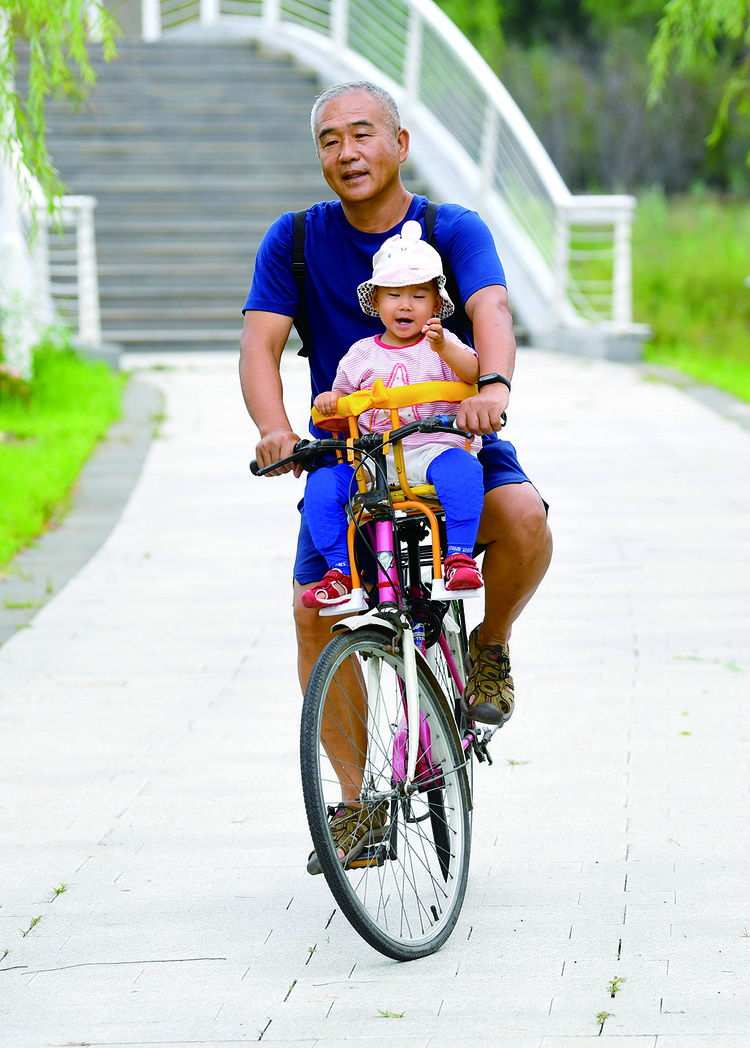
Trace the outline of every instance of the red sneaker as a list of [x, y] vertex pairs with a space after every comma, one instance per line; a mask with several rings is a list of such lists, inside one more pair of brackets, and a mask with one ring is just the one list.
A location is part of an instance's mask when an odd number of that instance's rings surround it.
[[444, 564], [444, 574], [445, 590], [450, 591], [480, 589], [483, 585], [483, 578], [474, 559], [466, 554], [459, 553], [448, 556]]
[[352, 591], [352, 581], [350, 575], [345, 575], [339, 568], [331, 568], [320, 582], [304, 592], [301, 597], [304, 608], [318, 608], [338, 605], [346, 602]]

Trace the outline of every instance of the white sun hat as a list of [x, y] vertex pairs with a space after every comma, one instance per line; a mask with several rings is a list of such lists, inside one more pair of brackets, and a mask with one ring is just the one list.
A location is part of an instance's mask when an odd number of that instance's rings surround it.
[[357, 292], [361, 309], [369, 316], [379, 316], [371, 300], [375, 287], [400, 287], [426, 283], [431, 280], [436, 280], [441, 301], [439, 317], [443, 319], [453, 314], [454, 306], [445, 289], [445, 277], [440, 256], [436, 250], [423, 240], [421, 227], [417, 221], [406, 221], [400, 233], [387, 239], [373, 257], [373, 278], [358, 285]]

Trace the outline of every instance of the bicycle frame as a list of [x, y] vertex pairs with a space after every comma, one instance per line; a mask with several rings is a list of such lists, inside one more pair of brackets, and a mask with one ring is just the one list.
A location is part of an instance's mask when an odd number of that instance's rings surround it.
[[[366, 455], [375, 462], [375, 485], [369, 489], [371, 512], [352, 513], [347, 537], [352, 579], [352, 594], [346, 603], [319, 610], [321, 616], [358, 616], [339, 622], [335, 628], [357, 629], [376, 622], [392, 631], [401, 641], [404, 666], [404, 713], [406, 724], [406, 767], [401, 771], [402, 758], [394, 752], [394, 771], [407, 793], [419, 788], [414, 783], [423, 777], [416, 768], [430, 765], [427, 756], [430, 750], [429, 730], [419, 712], [416, 653], [418, 648], [408, 610], [408, 597], [403, 593], [397, 570], [396, 531], [396, 511], [423, 514], [430, 529], [432, 577], [430, 600], [444, 601], [477, 597], [480, 591], [446, 592], [443, 579], [439, 524], [434, 508], [440, 506], [432, 489], [412, 489], [407, 479], [401, 440], [405, 434], [431, 422], [441, 422], [443, 432], [457, 432], [446, 426], [447, 416], [399, 426], [399, 408], [442, 399], [457, 401], [474, 392], [474, 388], [465, 384], [436, 382], [387, 389], [379, 378], [370, 390], [363, 390], [339, 399], [336, 418], [323, 417], [313, 408], [313, 423], [341, 434], [349, 430], [349, 437], [321, 442], [324, 447], [335, 447], [354, 467], [356, 454]], [[370, 610], [356, 565], [355, 539], [358, 526], [371, 521], [374, 532], [374, 552], [377, 565], [377, 608]], [[372, 407], [390, 410], [393, 429], [365, 451], [356, 448], [364, 442], [359, 435], [356, 418], [361, 412]], [[393, 445], [396, 470], [402, 494], [400, 501], [394, 503], [386, 479], [384, 446]], [[449, 671], [459, 691], [463, 689], [463, 678], [441, 631], [439, 643]], [[473, 742], [485, 751], [490, 731], [471, 729], [460, 742], [465, 757]], [[368, 491], [359, 464], [355, 469], [360, 495]]]
[[[318, 656], [305, 690], [300, 729], [300, 759], [305, 806], [314, 847], [306, 866], [310, 874], [323, 873], [346, 919], [369, 944], [395, 960], [410, 960], [438, 950], [455, 927], [466, 890], [471, 843], [471, 755], [484, 761], [491, 732], [465, 720], [459, 704], [463, 688], [463, 652], [467, 640], [460, 605], [451, 603], [469, 594], [446, 592], [443, 584], [440, 507], [433, 488], [409, 486], [400, 440], [412, 433], [456, 432], [454, 416], [436, 416], [399, 425], [396, 411], [390, 433], [358, 435], [355, 419], [338, 419], [326, 428], [349, 430], [349, 436], [300, 442], [288, 458], [252, 472], [275, 473], [289, 463], [316, 469], [320, 454], [335, 451], [353, 467], [358, 489], [349, 497], [347, 541], [353, 586], [350, 600], [319, 611], [338, 617], [332, 629], [335, 635]], [[421, 402], [407, 386], [387, 391], [358, 391], [356, 415], [368, 397], [381, 409], [392, 394], [402, 407]], [[374, 558], [365, 593], [360, 576], [355, 538], [359, 529]], [[392, 445], [401, 491], [388, 488], [384, 448]], [[463, 399], [435, 392], [455, 393], [455, 384], [430, 384], [426, 401]]]
[[[376, 622], [383, 623], [399, 634], [404, 662], [404, 713], [394, 745], [393, 762], [394, 781], [402, 784], [407, 795], [425, 783], [437, 781], [441, 772], [432, 765], [429, 727], [419, 707], [419, 691], [417, 681], [417, 651], [421, 651], [415, 636], [412, 622], [405, 610], [409, 598], [404, 596], [397, 576], [395, 538], [395, 514], [390, 518], [373, 520], [375, 540], [374, 551], [377, 564], [377, 578], [378, 608], [341, 624], [353, 631]], [[434, 512], [422, 503], [407, 501], [398, 504], [398, 510], [424, 512], [430, 524], [433, 567], [433, 600], [436, 578], [442, 585], [438, 522]], [[460, 692], [463, 687], [463, 681], [448, 644], [441, 630], [438, 642], [450, 673]], [[354, 538], [357, 524], [352, 519], [349, 530], [349, 552], [352, 565], [356, 565]], [[354, 600], [354, 607], [359, 608], [363, 597], [358, 572], [353, 570], [352, 577], [359, 586], [359, 597]], [[462, 749], [465, 755], [472, 741], [461, 738]], [[323, 610], [323, 614], [342, 614], [340, 607]]]

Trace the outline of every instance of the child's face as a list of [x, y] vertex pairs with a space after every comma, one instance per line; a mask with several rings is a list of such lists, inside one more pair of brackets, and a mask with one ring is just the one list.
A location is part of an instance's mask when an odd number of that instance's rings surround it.
[[400, 287], [376, 287], [373, 292], [373, 305], [377, 310], [386, 330], [385, 342], [396, 346], [413, 342], [420, 337], [424, 326], [430, 318], [439, 314], [441, 303], [436, 280], [432, 280], [423, 284]]

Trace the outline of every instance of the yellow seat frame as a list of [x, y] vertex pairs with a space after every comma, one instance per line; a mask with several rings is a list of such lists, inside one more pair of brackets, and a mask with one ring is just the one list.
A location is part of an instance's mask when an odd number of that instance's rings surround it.
[[[367, 491], [367, 481], [361, 468], [356, 468], [353, 441], [360, 436], [357, 418], [365, 411], [373, 409], [389, 410], [392, 430], [400, 426], [399, 409], [425, 403], [444, 402], [458, 402], [477, 393], [476, 386], [454, 382], [429, 382], [387, 388], [379, 377], [370, 390], [360, 390], [338, 399], [335, 416], [323, 416], [313, 406], [312, 421], [318, 427], [345, 435], [348, 431], [346, 460], [356, 469], [357, 484], [361, 492]], [[410, 486], [407, 479], [402, 441], [393, 443], [394, 462], [399, 484], [391, 487], [391, 496], [397, 509], [408, 514], [420, 513], [427, 517], [431, 534], [433, 588], [436, 582], [442, 585], [442, 562], [438, 519], [435, 513], [443, 509], [432, 485]], [[356, 565], [355, 550], [356, 523], [350, 520], [347, 538], [351, 566]], [[359, 570], [352, 570], [353, 594], [356, 602], [356, 590], [361, 589]], [[369, 514], [363, 514], [358, 523], [371, 519]], [[387, 431], [383, 434], [386, 445], [391, 431]], [[464, 591], [465, 595], [473, 594], [477, 591]], [[466, 449], [470, 448], [470, 441], [466, 439]], [[340, 461], [344, 459], [343, 453], [339, 453]]]

